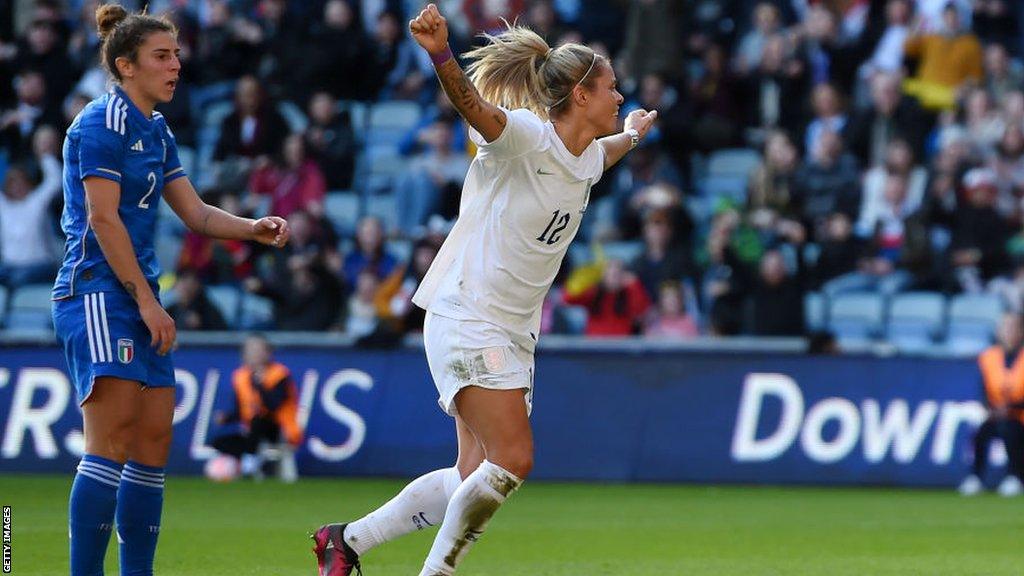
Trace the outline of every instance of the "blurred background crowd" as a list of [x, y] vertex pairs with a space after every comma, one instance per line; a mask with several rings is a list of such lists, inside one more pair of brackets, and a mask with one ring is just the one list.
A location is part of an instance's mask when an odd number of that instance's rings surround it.
[[[501, 31], [503, 18], [530, 26], [552, 43], [583, 42], [613, 59], [628, 109], [658, 109], [659, 121], [651, 136], [597, 183], [585, 221], [545, 307], [543, 330], [548, 333], [688, 339], [703, 335], [799, 336], [828, 328], [850, 346], [887, 338], [913, 349], [941, 344], [976, 349], [989, 339], [998, 310], [1021, 310], [1024, 297], [1024, 3], [1006, 0], [440, 0], [457, 53], [479, 42], [477, 33]], [[293, 230], [289, 247], [273, 254], [248, 243], [210, 240], [185, 230], [164, 205], [158, 243], [164, 300], [182, 330], [216, 330], [229, 328], [345, 332], [367, 345], [385, 345], [421, 328], [423, 315], [409, 301], [456, 215], [462, 183], [474, 150], [463, 125], [436, 82], [428, 56], [408, 37], [406, 22], [424, 3], [418, 0], [160, 0], [147, 3], [150, 13], [166, 13], [178, 25], [183, 68], [173, 103], [159, 107], [176, 135], [185, 168], [203, 196], [237, 214], [286, 216]], [[66, 127], [85, 104], [108, 89], [107, 76], [98, 65], [93, 0], [0, 0], [0, 271], [2, 323], [8, 328], [35, 327], [30, 301], [47, 292], [61, 256], [61, 143]], [[953, 325], [956, 314], [982, 323]]]

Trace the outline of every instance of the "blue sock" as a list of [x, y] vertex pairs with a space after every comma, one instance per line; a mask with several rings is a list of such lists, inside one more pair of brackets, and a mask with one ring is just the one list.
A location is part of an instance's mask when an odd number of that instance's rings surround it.
[[120, 576], [151, 576], [153, 572], [153, 562], [159, 534], [164, 488], [164, 469], [144, 465], [130, 461], [125, 464], [117, 497], [117, 527], [120, 544]]
[[71, 491], [69, 504], [70, 576], [102, 576], [105, 554], [112, 530], [117, 502], [117, 494], [121, 476], [121, 464], [98, 456], [85, 454], [79, 464]]

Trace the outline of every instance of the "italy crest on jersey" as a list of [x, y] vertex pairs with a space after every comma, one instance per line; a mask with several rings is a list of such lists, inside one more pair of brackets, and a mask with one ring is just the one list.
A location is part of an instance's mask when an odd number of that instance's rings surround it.
[[133, 341], [130, 339], [122, 338], [117, 341], [118, 357], [119, 361], [124, 364], [129, 364], [134, 357], [134, 352]]

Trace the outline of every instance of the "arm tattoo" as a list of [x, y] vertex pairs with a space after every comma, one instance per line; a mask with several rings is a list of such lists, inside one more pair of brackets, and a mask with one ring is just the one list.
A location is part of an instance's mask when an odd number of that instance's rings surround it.
[[454, 57], [436, 70], [443, 88], [456, 109], [465, 117], [470, 114], [482, 111], [481, 97], [475, 87], [458, 64]]
[[134, 283], [130, 281], [126, 281], [123, 285], [125, 289], [133, 299], [137, 302], [138, 298], [137, 289]]
[[213, 213], [212, 210], [207, 209], [205, 214], [203, 218], [202, 230], [201, 234], [205, 236], [208, 235], [209, 225], [209, 221]]
[[507, 120], [502, 114], [493, 114], [492, 117], [497, 123], [497, 124], [503, 128], [506, 126]]

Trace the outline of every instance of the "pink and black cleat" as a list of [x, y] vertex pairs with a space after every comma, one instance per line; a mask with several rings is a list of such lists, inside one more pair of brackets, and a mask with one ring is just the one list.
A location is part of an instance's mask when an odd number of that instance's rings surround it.
[[354, 569], [358, 575], [362, 576], [358, 555], [344, 540], [343, 535], [346, 524], [330, 524], [319, 527], [311, 537], [315, 543], [313, 550], [318, 562], [319, 576], [350, 576]]

